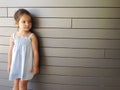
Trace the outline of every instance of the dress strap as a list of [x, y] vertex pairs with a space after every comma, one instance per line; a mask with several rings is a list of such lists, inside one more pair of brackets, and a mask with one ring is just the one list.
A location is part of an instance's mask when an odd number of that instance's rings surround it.
[[28, 37], [29, 40], [32, 36], [34, 34], [32, 33], [31, 33]]
[[13, 40], [15, 36], [15, 33], [13, 33], [12, 36]]
[[12, 38], [12, 42], [14, 42], [15, 33], [14, 32], [11, 36]]

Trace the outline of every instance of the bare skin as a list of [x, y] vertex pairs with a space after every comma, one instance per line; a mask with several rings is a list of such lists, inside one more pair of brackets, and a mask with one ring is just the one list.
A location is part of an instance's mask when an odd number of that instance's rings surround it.
[[28, 80], [23, 80], [18, 79], [14, 80], [14, 83], [13, 90], [27, 90], [27, 86]]

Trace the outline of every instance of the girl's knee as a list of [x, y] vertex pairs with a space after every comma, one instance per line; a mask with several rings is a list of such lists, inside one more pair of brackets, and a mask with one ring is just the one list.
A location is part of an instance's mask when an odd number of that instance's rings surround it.
[[19, 87], [19, 83], [20, 79], [15, 79], [14, 82], [14, 86], [18, 87], [17, 86]]
[[19, 83], [20, 79], [16, 79], [15, 81], [14, 79], [14, 83], [13, 90], [19, 90]]
[[28, 81], [26, 80], [20, 80], [20, 82], [19, 87], [22, 88], [26, 88], [27, 86]]

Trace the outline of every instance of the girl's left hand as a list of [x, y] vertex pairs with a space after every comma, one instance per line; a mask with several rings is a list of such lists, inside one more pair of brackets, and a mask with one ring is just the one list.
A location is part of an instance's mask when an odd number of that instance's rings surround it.
[[38, 74], [39, 72], [39, 67], [33, 67], [32, 71], [34, 74]]

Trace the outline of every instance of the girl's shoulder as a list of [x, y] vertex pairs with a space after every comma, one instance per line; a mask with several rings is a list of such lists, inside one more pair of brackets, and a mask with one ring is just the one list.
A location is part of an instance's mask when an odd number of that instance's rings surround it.
[[11, 35], [12, 37], [16, 37], [14, 36], [19, 32], [17, 31], [15, 33], [14, 31]]
[[28, 37], [30, 40], [33, 36], [35, 34], [30, 32], [28, 36]]
[[17, 32], [13, 32], [11, 35], [11, 38], [14, 38], [16, 33]]
[[31, 33], [31, 40], [34, 40], [32, 41], [37, 40], [37, 36], [33, 33]]

